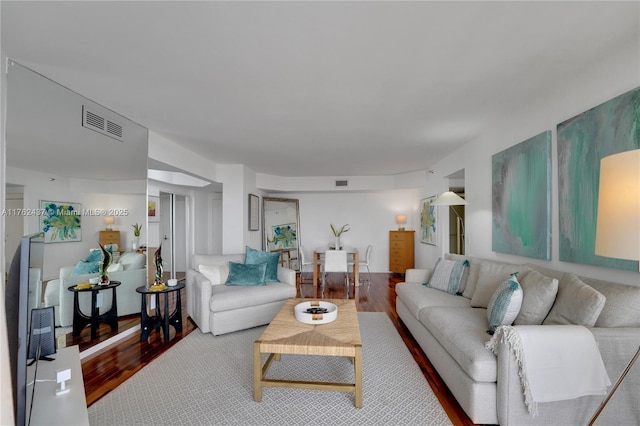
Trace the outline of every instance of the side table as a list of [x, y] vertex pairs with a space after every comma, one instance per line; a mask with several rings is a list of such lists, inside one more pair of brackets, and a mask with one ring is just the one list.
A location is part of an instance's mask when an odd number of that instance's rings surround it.
[[[181, 291], [185, 287], [185, 283], [180, 283], [174, 286], [166, 286], [165, 290], [155, 291], [151, 291], [149, 287], [145, 286], [136, 287], [136, 292], [141, 293], [141, 336], [140, 341], [147, 341], [152, 331], [162, 328], [163, 330], [165, 343], [169, 342], [169, 326], [172, 325], [176, 332], [182, 332], [182, 320]], [[147, 295], [155, 296], [155, 301], [156, 309], [155, 316], [149, 316], [147, 309]], [[172, 313], [169, 312], [169, 294], [176, 291], [176, 307]], [[164, 294], [164, 316], [160, 310], [160, 294]]]
[[[74, 286], [68, 287], [68, 290], [74, 292], [73, 336], [79, 336], [81, 331], [87, 324], [91, 324], [91, 341], [97, 337], [97, 331], [99, 322], [105, 322], [111, 327], [112, 331], [118, 331], [118, 322], [117, 307], [116, 288], [122, 283], [119, 281], [110, 281], [108, 285], [100, 285], [96, 284], [89, 288], [83, 289], [79, 289]], [[102, 315], [99, 315], [99, 309], [97, 306], [97, 292], [108, 289], [112, 289], [112, 305], [111, 309]], [[79, 293], [91, 291], [91, 312], [89, 317], [82, 313], [79, 306]]]

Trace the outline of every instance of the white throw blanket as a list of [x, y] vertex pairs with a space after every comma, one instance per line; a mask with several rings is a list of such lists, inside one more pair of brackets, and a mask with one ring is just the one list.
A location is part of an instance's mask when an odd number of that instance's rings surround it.
[[571, 325], [535, 325], [531, 326], [500, 326], [485, 346], [497, 355], [498, 342], [506, 343], [513, 352], [519, 364], [519, 371], [526, 405], [530, 414], [536, 416], [538, 403], [572, 399], [588, 395], [604, 395], [611, 383], [606, 371], [596, 342], [591, 332], [583, 326]]

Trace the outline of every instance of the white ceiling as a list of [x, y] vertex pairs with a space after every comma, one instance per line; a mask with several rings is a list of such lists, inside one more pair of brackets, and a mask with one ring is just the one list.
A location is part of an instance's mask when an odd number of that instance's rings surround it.
[[2, 45], [6, 55], [83, 95], [218, 163], [243, 163], [256, 172], [286, 176], [330, 176], [385, 175], [425, 169], [535, 98], [570, 80], [576, 74], [629, 43], [640, 44], [640, 2], [363, 2], [18, 2], [2, 1]]

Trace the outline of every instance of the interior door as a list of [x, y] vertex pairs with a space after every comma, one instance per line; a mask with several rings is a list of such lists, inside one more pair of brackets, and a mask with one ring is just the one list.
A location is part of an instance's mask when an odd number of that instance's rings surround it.
[[173, 277], [173, 225], [173, 219], [172, 208], [173, 196], [169, 193], [160, 192], [160, 240], [162, 245], [161, 254], [163, 260], [165, 280], [168, 277]]

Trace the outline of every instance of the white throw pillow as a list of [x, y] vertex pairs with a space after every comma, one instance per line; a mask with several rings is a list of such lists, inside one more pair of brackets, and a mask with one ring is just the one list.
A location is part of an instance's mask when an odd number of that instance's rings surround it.
[[128, 252], [121, 256], [118, 263], [122, 264], [123, 268], [125, 271], [138, 269], [142, 269], [146, 267], [146, 258], [145, 254], [133, 252]]
[[522, 289], [516, 277], [515, 273], [510, 278], [502, 282], [495, 291], [490, 300], [487, 311], [489, 326], [488, 334], [493, 334], [499, 325], [511, 325], [519, 313], [522, 304], [523, 296]]
[[123, 265], [119, 263], [112, 263], [107, 269], [107, 271], [108, 273], [113, 272], [123, 271]]
[[520, 281], [523, 292], [523, 300], [520, 312], [513, 323], [516, 325], [541, 325], [548, 314], [554, 303], [558, 290], [558, 279], [545, 276], [536, 271], [531, 271], [525, 274]]
[[208, 279], [212, 285], [216, 285], [225, 284], [227, 280], [229, 273], [229, 265], [198, 265], [198, 271], [204, 275]]

